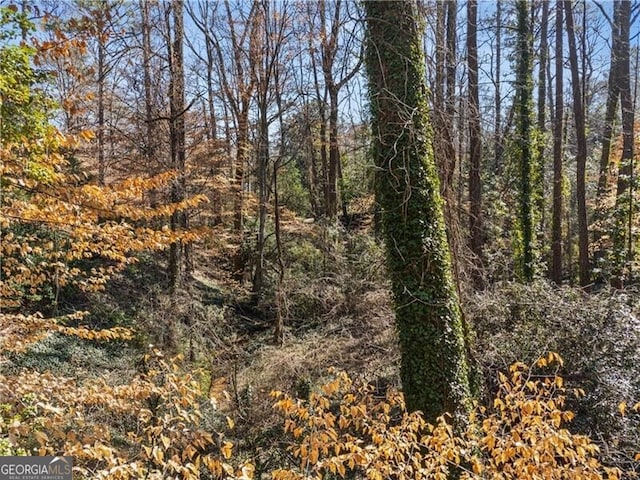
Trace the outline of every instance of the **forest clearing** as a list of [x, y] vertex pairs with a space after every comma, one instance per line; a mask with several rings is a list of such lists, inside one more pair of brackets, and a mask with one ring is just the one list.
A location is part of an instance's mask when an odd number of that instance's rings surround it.
[[0, 0], [0, 479], [44, 478], [29, 459], [72, 466], [72, 479], [625, 479], [640, 476], [640, 205], [635, 118], [640, 53], [638, 1], [496, 0], [303, 1], [291, 0]]

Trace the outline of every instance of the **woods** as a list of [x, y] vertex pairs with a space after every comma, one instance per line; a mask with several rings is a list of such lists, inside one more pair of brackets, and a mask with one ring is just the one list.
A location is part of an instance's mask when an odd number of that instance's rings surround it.
[[631, 1], [366, 1], [114, 0], [22, 1], [0, 0], [0, 455], [72, 455], [78, 478], [577, 478], [625, 478], [640, 469], [640, 321], [635, 107], [638, 94], [638, 3]]

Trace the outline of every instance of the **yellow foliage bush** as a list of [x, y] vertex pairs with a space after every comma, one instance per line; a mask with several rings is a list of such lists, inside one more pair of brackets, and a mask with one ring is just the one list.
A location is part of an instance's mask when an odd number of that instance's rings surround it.
[[237, 471], [228, 463], [233, 445], [218, 435], [201, 428], [203, 404], [214, 401], [204, 395], [196, 378], [181, 369], [181, 357], [166, 359], [160, 351], [156, 350], [144, 358], [145, 373], [135, 376], [130, 382], [113, 386], [98, 378], [79, 385], [74, 379], [57, 377], [49, 373], [26, 372], [13, 376], [0, 376], [0, 438], [5, 437], [13, 447], [19, 446], [36, 455], [69, 455], [74, 457], [74, 478], [99, 479], [166, 479], [170, 478], [199, 479], [206, 471], [209, 477], [243, 479], [251, 478], [253, 469], [250, 465], [241, 465]]
[[[365, 382], [352, 380], [345, 372], [333, 372], [333, 378], [306, 400], [295, 399], [281, 392], [273, 392], [274, 408], [284, 416], [284, 430], [290, 438], [288, 449], [297, 463], [270, 472], [274, 480], [291, 480], [354, 477], [374, 480], [393, 479], [537, 479], [623, 479], [622, 471], [602, 465], [598, 458], [598, 446], [586, 436], [571, 433], [566, 427], [574, 415], [563, 408], [568, 395], [582, 395], [580, 391], [568, 390], [553, 369], [562, 359], [551, 353], [531, 366], [514, 364], [507, 375], [500, 375], [500, 386], [491, 408], [475, 407], [467, 427], [454, 429], [445, 415], [433, 426], [424, 421], [420, 413], [407, 413], [401, 393], [391, 390], [381, 395]], [[57, 377], [49, 373], [25, 372], [12, 376], [0, 376], [0, 440], [11, 449], [39, 455], [72, 455], [75, 459], [74, 471], [79, 479], [196, 478], [253, 479], [254, 467], [248, 462], [239, 464], [232, 459], [233, 443], [202, 427], [203, 411], [214, 409], [206, 404], [216, 402], [205, 393], [194, 375], [183, 370], [180, 357], [166, 359], [157, 349], [144, 358], [143, 373], [120, 385], [111, 385], [98, 378], [78, 385], [74, 379]]]
[[319, 479], [335, 475], [345, 477], [348, 472], [357, 472], [370, 480], [393, 479], [446, 479], [454, 475], [462, 479], [618, 479], [623, 474], [617, 469], [604, 467], [598, 459], [598, 446], [586, 436], [571, 433], [565, 426], [573, 417], [573, 413], [563, 409], [568, 394], [581, 395], [580, 391], [568, 391], [561, 377], [554, 373], [543, 373], [561, 362], [559, 355], [550, 354], [530, 366], [519, 363], [512, 366], [508, 376], [501, 373], [499, 390], [490, 409], [476, 406], [467, 427], [460, 434], [456, 433], [446, 417], [441, 417], [436, 425], [427, 424], [419, 413], [407, 413], [400, 393], [391, 391], [383, 398], [376, 398], [371, 386], [353, 381], [344, 373], [337, 373], [336, 378], [311, 395], [308, 401], [295, 400], [282, 392], [274, 392], [275, 406], [285, 417], [285, 430], [294, 438], [290, 450], [299, 461], [299, 467], [274, 471], [273, 476], [276, 480]]

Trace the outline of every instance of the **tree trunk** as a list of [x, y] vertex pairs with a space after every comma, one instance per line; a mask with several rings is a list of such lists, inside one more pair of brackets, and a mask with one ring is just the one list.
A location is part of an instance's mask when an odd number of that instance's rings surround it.
[[264, 253], [266, 236], [266, 231], [268, 192], [269, 187], [268, 182], [269, 154], [269, 128], [267, 116], [267, 100], [265, 91], [265, 95], [259, 99], [258, 143], [257, 170], [258, 196], [259, 203], [258, 208], [258, 226], [256, 250], [257, 260], [253, 280], [253, 293], [261, 294], [264, 285], [265, 263]]
[[407, 406], [411, 411], [421, 410], [428, 421], [433, 422], [445, 412], [464, 415], [468, 411], [470, 392], [463, 326], [456, 290], [452, 279], [451, 262], [446, 236], [438, 176], [429, 132], [428, 105], [422, 49], [422, 26], [418, 18], [418, 7], [415, 1], [365, 2], [368, 30], [367, 63], [370, 85], [374, 157], [380, 173], [376, 191], [377, 200], [383, 209], [383, 223], [387, 248], [387, 260], [392, 284], [401, 352], [401, 375]]
[[[270, 175], [270, 146], [269, 129], [270, 125], [269, 108], [273, 101], [272, 97], [279, 86], [275, 84], [279, 78], [279, 69], [281, 65], [280, 51], [286, 41], [283, 34], [285, 25], [288, 17], [285, 7], [276, 12], [272, 12], [270, 1], [264, 0], [260, 5], [256, 31], [260, 33], [255, 38], [261, 43], [260, 53], [254, 64], [254, 81], [256, 85], [256, 101], [258, 108], [258, 120], [257, 177], [259, 193], [259, 219], [256, 252], [258, 259], [255, 270], [253, 286], [254, 293], [261, 294], [264, 286], [265, 278], [265, 251], [267, 212], [272, 182]], [[282, 112], [278, 111], [280, 118]]]
[[215, 97], [213, 77], [214, 63], [214, 57], [213, 46], [210, 38], [207, 34], [205, 38], [207, 58], [207, 63], [206, 67], [207, 71], [207, 94], [208, 116], [208, 124], [207, 135], [210, 140], [216, 140], [218, 135], [217, 130], [217, 117], [215, 111]]
[[619, 165], [616, 199], [616, 229], [614, 249], [619, 268], [625, 263], [630, 267], [633, 261], [633, 243], [632, 224], [634, 203], [633, 202], [633, 146], [634, 109], [632, 97], [630, 73], [630, 36], [631, 2], [619, 0], [619, 23], [616, 27], [620, 33], [620, 49], [618, 53], [619, 67], [619, 89], [622, 114], [622, 154]]
[[480, 120], [478, 74], [477, 41], [477, 0], [469, 0], [467, 7], [467, 45], [469, 96], [469, 135], [470, 157], [469, 184], [470, 217], [469, 221], [470, 246], [475, 258], [475, 266], [473, 274], [474, 283], [477, 288], [482, 288], [483, 252], [484, 234], [482, 212], [481, 170], [482, 152], [481, 129]]
[[535, 241], [533, 231], [532, 159], [531, 140], [532, 67], [531, 34], [529, 11], [530, 2], [526, 0], [517, 0], [516, 4], [517, 12], [517, 54], [516, 93], [515, 106], [517, 113], [517, 127], [516, 136], [517, 148], [520, 171], [520, 186], [519, 223], [521, 239], [519, 261], [519, 267], [522, 278], [528, 282], [534, 278], [534, 245]]
[[610, 163], [611, 143], [620, 92], [620, 53], [620, 7], [622, 2], [616, 1], [614, 4], [614, 11], [612, 27], [612, 42], [609, 73], [605, 116], [605, 120], [602, 137], [602, 146], [597, 194], [598, 204], [603, 200], [607, 193], [610, 173]]
[[590, 282], [590, 269], [586, 198], [586, 163], [587, 155], [586, 132], [584, 109], [582, 101], [581, 83], [578, 68], [578, 61], [573, 14], [570, 0], [565, 0], [564, 2], [572, 82], [573, 104], [577, 143], [576, 166], [576, 178], [577, 210], [579, 257], [579, 281], [581, 286], [587, 286]]
[[563, 160], [562, 156], [563, 136], [564, 102], [563, 88], [564, 90], [563, 77], [564, 61], [563, 54], [563, 16], [562, 1], [558, 0], [556, 4], [555, 44], [555, 100], [553, 146], [553, 202], [552, 225], [552, 251], [551, 278], [556, 284], [560, 284], [562, 279], [562, 227], [563, 205]]
[[330, 101], [329, 110], [329, 154], [327, 199], [326, 203], [327, 213], [327, 217], [332, 221], [336, 219], [338, 208], [338, 172], [340, 165], [340, 154], [338, 140], [338, 92], [335, 85], [329, 85], [329, 97]]
[[495, 76], [494, 80], [495, 90], [495, 113], [494, 136], [494, 146], [495, 164], [494, 169], [497, 173], [501, 170], [503, 153], [502, 126], [502, 109], [501, 86], [501, 67], [502, 59], [501, 55], [502, 5], [502, 0], [496, 0], [496, 34], [495, 57]]
[[328, 154], [326, 196], [325, 201], [326, 215], [329, 220], [335, 220], [337, 216], [337, 166], [339, 159], [339, 155], [337, 135], [338, 109], [338, 93], [333, 76], [333, 67], [337, 46], [337, 41], [341, 4], [341, 0], [337, 0], [334, 5], [334, 16], [330, 32], [327, 31], [326, 18], [326, 2], [321, 0], [319, 4], [320, 11], [321, 31], [322, 70], [324, 78], [326, 92], [329, 98], [328, 141]]
[[[146, 142], [145, 155], [147, 163], [147, 168], [150, 168], [152, 162], [155, 161], [155, 146], [156, 142], [154, 134], [153, 107], [151, 79], [151, 28], [149, 16], [149, 2], [145, 0], [140, 0], [140, 8], [142, 16], [142, 39], [143, 47], [142, 51], [143, 63], [143, 82], [145, 101], [145, 110]], [[155, 203], [152, 198], [152, 204]]]
[[[326, 7], [328, 2], [322, 0], [318, 3], [320, 22], [321, 66], [324, 79], [325, 96], [324, 100], [326, 105], [326, 96], [329, 100], [328, 137], [328, 161], [326, 179], [325, 205], [327, 218], [332, 221], [337, 218], [339, 195], [338, 181], [340, 176], [341, 162], [338, 133], [339, 92], [358, 71], [361, 64], [361, 58], [358, 57], [355, 65], [349, 69], [346, 62], [341, 66], [343, 75], [338, 77], [334, 71], [336, 58], [340, 45], [340, 33], [343, 27], [344, 19], [343, 5], [342, 0], [333, 1], [333, 14], [328, 25], [329, 13]], [[345, 58], [349, 57], [349, 52], [345, 52]], [[324, 113], [320, 116], [325, 120]], [[327, 127], [321, 124], [321, 129]]]
[[436, 3], [436, 51], [434, 109], [433, 115], [434, 133], [434, 147], [435, 161], [439, 171], [441, 194], [444, 200], [444, 214], [448, 241], [450, 245], [454, 267], [457, 276], [461, 266], [458, 260], [459, 240], [459, 225], [453, 209], [456, 201], [453, 183], [455, 176], [456, 154], [454, 129], [455, 121], [456, 99], [455, 91], [456, 83], [456, 31], [457, 9], [455, 0], [448, 0]]
[[535, 181], [535, 208], [538, 219], [536, 227], [536, 237], [537, 245], [542, 246], [546, 244], [545, 239], [546, 224], [545, 211], [546, 211], [545, 204], [546, 193], [545, 182], [545, 147], [547, 143], [545, 138], [546, 130], [546, 74], [548, 51], [548, 28], [549, 2], [546, 0], [542, 0], [541, 5], [542, 9], [540, 33], [540, 48], [539, 55], [537, 105], [538, 109], [537, 114], [538, 148], [536, 154], [537, 159], [535, 167], [534, 177]]
[[98, 73], [98, 125], [97, 131], [98, 153], [98, 181], [99, 185], [104, 186], [106, 173], [105, 146], [105, 101], [104, 88], [106, 79], [105, 66], [105, 44], [102, 31], [98, 31]]
[[[217, 66], [222, 86], [227, 102], [223, 102], [225, 116], [227, 120], [229, 109], [232, 114], [236, 125], [235, 137], [236, 141], [236, 150], [234, 160], [230, 164], [230, 176], [233, 182], [234, 212], [233, 219], [238, 251], [234, 257], [234, 278], [240, 282], [244, 280], [244, 272], [247, 260], [242, 247], [244, 243], [244, 193], [245, 171], [250, 150], [249, 127], [249, 109], [255, 86], [255, 81], [250, 73], [254, 66], [255, 56], [259, 49], [255, 44], [255, 19], [258, 6], [257, 2], [252, 3], [244, 22], [240, 23], [235, 19], [229, 0], [224, 0], [224, 6], [229, 30], [227, 40], [230, 44], [228, 50], [221, 45], [221, 40], [216, 32], [212, 32], [212, 41], [217, 59]], [[229, 122], [225, 120], [228, 151], [231, 150]], [[243, 30], [237, 31], [238, 26], [242, 26]]]
[[[170, 118], [170, 142], [171, 166], [177, 173], [177, 177], [173, 180], [171, 188], [171, 200], [174, 204], [185, 199], [185, 159], [186, 155], [184, 110], [185, 110], [183, 43], [184, 34], [183, 13], [183, 0], [172, 0], [171, 5], [173, 16], [173, 39], [170, 43], [169, 61], [170, 65], [170, 84], [169, 88]], [[169, 278], [171, 289], [174, 290], [180, 286], [183, 266], [182, 249], [182, 243], [178, 241], [170, 244], [169, 263]], [[171, 217], [171, 230], [176, 231], [187, 228], [187, 217], [185, 211], [175, 211]], [[167, 23], [170, 31], [171, 21], [167, 17]]]

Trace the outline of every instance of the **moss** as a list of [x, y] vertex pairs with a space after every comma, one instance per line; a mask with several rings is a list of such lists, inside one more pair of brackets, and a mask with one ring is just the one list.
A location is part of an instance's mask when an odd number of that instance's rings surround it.
[[465, 413], [468, 407], [469, 383], [462, 319], [451, 271], [451, 261], [446, 237], [438, 177], [433, 153], [428, 111], [428, 97], [424, 83], [425, 69], [421, 41], [421, 29], [416, 2], [365, 2], [368, 26], [367, 64], [370, 86], [374, 155], [378, 171], [376, 182], [376, 199], [382, 211], [382, 222], [387, 248], [387, 260], [394, 296], [397, 326], [402, 354], [401, 375], [407, 405], [410, 410], [422, 410], [429, 422], [445, 412]]

